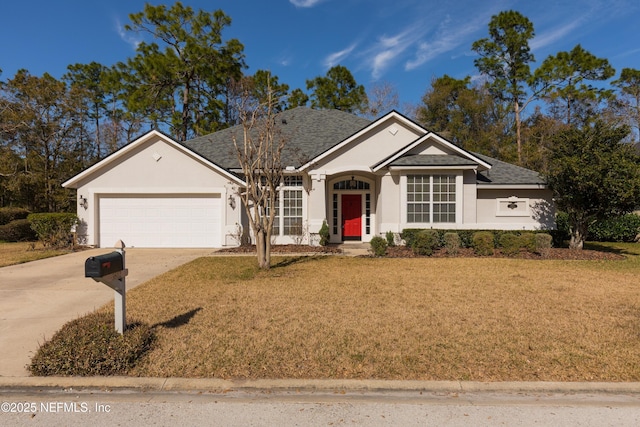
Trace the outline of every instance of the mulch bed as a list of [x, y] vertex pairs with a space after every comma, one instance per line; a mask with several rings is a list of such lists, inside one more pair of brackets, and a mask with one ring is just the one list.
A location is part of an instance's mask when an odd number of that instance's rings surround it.
[[[516, 256], [510, 256], [509, 258], [528, 259], [584, 260], [621, 260], [626, 258], [622, 255], [612, 252], [599, 251], [586, 249], [580, 250], [573, 250], [565, 248], [551, 248], [547, 257], [523, 250]], [[280, 245], [273, 245], [271, 249], [273, 254], [309, 253], [316, 254], [339, 254], [343, 253], [342, 249], [336, 246]], [[410, 258], [423, 257], [414, 254], [410, 247], [402, 246], [397, 246], [395, 247], [388, 247], [386, 257], [391, 258]], [[460, 248], [457, 255], [449, 255], [445, 248], [435, 251], [431, 257], [435, 258], [468, 257], [478, 257], [471, 248]], [[219, 253], [225, 253], [248, 254], [256, 252], [255, 246], [242, 246], [238, 247], [221, 249]], [[482, 258], [508, 258], [499, 249], [496, 249], [494, 255], [490, 256], [485, 256]]]

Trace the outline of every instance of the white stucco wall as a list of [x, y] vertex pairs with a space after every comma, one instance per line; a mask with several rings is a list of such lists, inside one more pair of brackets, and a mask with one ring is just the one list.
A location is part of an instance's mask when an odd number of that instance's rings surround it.
[[202, 161], [156, 136], [128, 151], [115, 160], [108, 163], [76, 182], [77, 195], [86, 198], [88, 202], [88, 208], [78, 207], [78, 213], [82, 226], [78, 233], [83, 233], [88, 245], [96, 245], [99, 206], [98, 206], [100, 196], [105, 194], [116, 195], [155, 194], [161, 195], [193, 195], [219, 194], [223, 201], [223, 244], [236, 245], [235, 240], [231, 237], [235, 232], [236, 224], [240, 222], [239, 213], [242, 208], [240, 202], [236, 200], [235, 209], [229, 206], [228, 199], [230, 195], [235, 196], [230, 180]]
[[[531, 230], [540, 229], [550, 229], [554, 227], [555, 208], [552, 199], [552, 191], [544, 189], [479, 189], [478, 193], [477, 206], [477, 228], [490, 229], [510, 229], [514, 230], [521, 229]], [[521, 201], [526, 203], [526, 212], [509, 212], [509, 209], [500, 208], [498, 200], [506, 200]]]

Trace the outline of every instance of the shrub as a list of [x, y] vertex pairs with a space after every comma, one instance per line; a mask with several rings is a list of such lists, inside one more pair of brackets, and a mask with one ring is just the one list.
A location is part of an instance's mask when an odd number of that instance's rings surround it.
[[594, 223], [589, 227], [588, 236], [589, 240], [613, 242], [633, 242], [640, 231], [640, 215], [634, 214], [628, 214], [610, 218]]
[[549, 256], [552, 245], [552, 241], [553, 239], [551, 235], [547, 233], [539, 233], [535, 235], [535, 252], [546, 258]]
[[383, 256], [386, 254], [387, 246], [388, 245], [387, 240], [379, 236], [376, 236], [371, 239], [370, 243], [372, 251], [375, 257], [376, 256]]
[[387, 242], [388, 246], [391, 247], [395, 246], [395, 233], [391, 231], [387, 231], [385, 235]]
[[448, 254], [451, 255], [457, 255], [461, 246], [461, 241], [460, 237], [458, 233], [450, 232], [444, 233], [444, 245]]
[[13, 221], [17, 220], [26, 219], [30, 212], [26, 209], [13, 207], [7, 207], [3, 208], [0, 208], [0, 226], [8, 224]]
[[520, 242], [520, 247], [525, 249], [529, 252], [531, 253], [535, 253], [536, 249], [536, 234], [531, 232], [523, 232], [520, 236], [519, 238]]
[[422, 230], [418, 232], [413, 240], [413, 243], [411, 247], [415, 255], [424, 255], [428, 256], [432, 255], [434, 250], [439, 246], [438, 232], [434, 230]]
[[488, 231], [481, 231], [473, 234], [472, 243], [475, 253], [482, 256], [489, 256], [494, 254], [494, 250], [495, 246], [494, 241], [494, 234]]
[[31, 223], [26, 219], [19, 219], [10, 222], [4, 225], [0, 225], [0, 241], [12, 242], [27, 241], [33, 241], [37, 239], [36, 234], [31, 227]]
[[40, 213], [38, 214], [31, 214], [27, 217], [31, 223], [31, 227], [36, 233], [39, 239], [45, 247], [63, 247], [68, 246], [72, 243], [71, 236], [71, 229], [78, 224], [78, 218], [75, 214], [67, 213]]
[[319, 242], [321, 246], [325, 246], [329, 243], [330, 237], [329, 228], [327, 223], [325, 219], [319, 231], [320, 241], [321, 242]]
[[505, 233], [500, 236], [499, 240], [499, 244], [501, 248], [503, 254], [507, 256], [514, 256], [520, 253], [521, 242], [521, 238], [515, 234], [511, 233]]
[[68, 376], [121, 375], [125, 374], [137, 364], [142, 356], [150, 349], [154, 338], [153, 330], [147, 325], [136, 323], [129, 324], [123, 336], [114, 330], [113, 312], [94, 313], [67, 323], [51, 339], [40, 346], [33, 358], [28, 368], [31, 374], [38, 376], [50, 376], [55, 375]]
[[414, 242], [417, 235], [420, 231], [424, 231], [421, 229], [403, 229], [400, 235], [401, 239], [403, 239], [404, 240], [407, 247], [412, 247]]

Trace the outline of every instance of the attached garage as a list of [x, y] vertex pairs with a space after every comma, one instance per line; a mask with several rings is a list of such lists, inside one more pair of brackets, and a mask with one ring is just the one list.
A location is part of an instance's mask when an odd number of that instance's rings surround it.
[[237, 232], [241, 219], [241, 209], [237, 195], [238, 188], [244, 187], [245, 183], [238, 177], [160, 132], [152, 130], [65, 182], [64, 187], [77, 189], [77, 213], [79, 220], [76, 235], [80, 243], [90, 246], [109, 248], [121, 239], [127, 247], [158, 248], [218, 248], [230, 245], [237, 245]]
[[166, 248], [181, 248], [220, 247], [222, 243], [222, 206], [220, 194], [212, 195], [185, 196], [175, 195], [160, 196], [156, 195], [112, 195], [99, 197], [99, 246], [109, 247], [119, 240], [123, 240], [129, 247]]

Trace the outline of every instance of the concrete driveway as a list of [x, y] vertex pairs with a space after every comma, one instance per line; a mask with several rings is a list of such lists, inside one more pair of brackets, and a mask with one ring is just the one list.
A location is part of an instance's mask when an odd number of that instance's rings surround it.
[[[18, 265], [0, 268], [0, 376], [11, 377], [29, 376], [26, 367], [41, 342], [49, 338], [67, 322], [92, 311], [113, 300], [115, 292], [105, 285], [84, 277], [84, 263], [88, 257], [111, 252], [114, 249], [100, 248], [46, 259]], [[213, 249], [153, 249], [131, 248], [126, 250], [126, 266], [130, 272], [126, 280], [127, 291], [154, 277], [199, 257], [213, 253]]]

